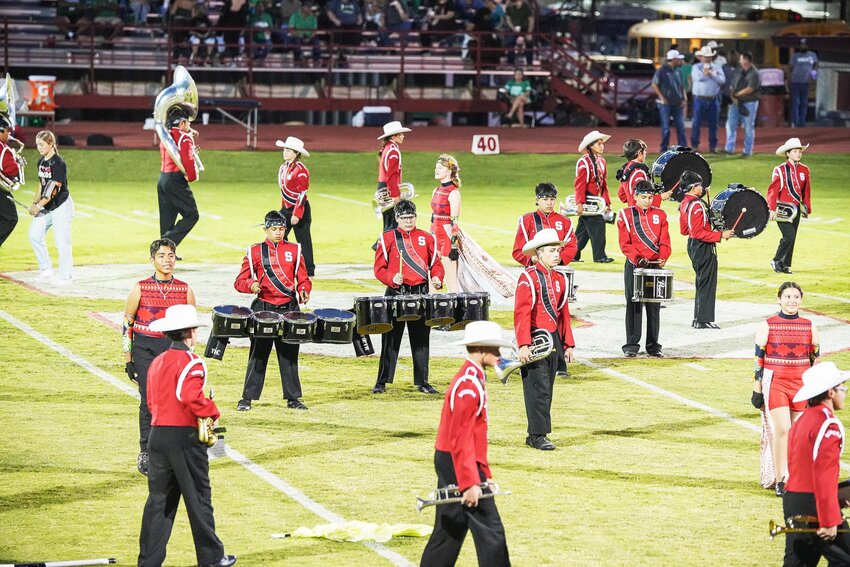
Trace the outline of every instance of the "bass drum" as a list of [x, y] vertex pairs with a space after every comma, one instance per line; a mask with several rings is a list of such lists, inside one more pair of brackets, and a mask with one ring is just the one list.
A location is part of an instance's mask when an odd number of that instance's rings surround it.
[[769, 209], [765, 197], [752, 188], [748, 188], [741, 184], [731, 184], [728, 188], [718, 194], [712, 202], [710, 208], [710, 220], [715, 230], [725, 230], [734, 228], [734, 236], [747, 239], [755, 237], [763, 231], [768, 224], [769, 216]]
[[[663, 187], [662, 192], [670, 191], [676, 187], [683, 171], [692, 171], [700, 175], [703, 180], [703, 185], [706, 189], [711, 185], [712, 179], [711, 167], [701, 154], [694, 152], [691, 148], [682, 146], [672, 146], [668, 151], [659, 156], [653, 164], [650, 171], [652, 182], [659, 188]], [[676, 201], [681, 202], [685, 194], [674, 190], [673, 197]]]

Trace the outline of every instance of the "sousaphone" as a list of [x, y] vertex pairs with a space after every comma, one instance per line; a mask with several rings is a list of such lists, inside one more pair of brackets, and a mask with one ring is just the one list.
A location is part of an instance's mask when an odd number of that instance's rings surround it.
[[[160, 92], [155, 101], [153, 114], [155, 121], [155, 130], [167, 152], [184, 176], [186, 172], [181, 160], [179, 148], [171, 136], [167, 118], [172, 109], [181, 108], [191, 122], [198, 116], [199, 98], [196, 84], [185, 67], [179, 65], [174, 68], [173, 83]], [[204, 170], [196, 153], [195, 158], [200, 170]]]

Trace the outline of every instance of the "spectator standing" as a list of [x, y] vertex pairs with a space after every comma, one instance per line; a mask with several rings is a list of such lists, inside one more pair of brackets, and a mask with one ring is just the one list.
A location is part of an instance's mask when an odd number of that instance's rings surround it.
[[326, 4], [326, 14], [331, 23], [331, 29], [336, 32], [343, 32], [334, 36], [332, 42], [347, 46], [354, 46], [360, 43], [361, 35], [360, 30], [362, 26], [363, 22], [361, 11], [359, 5], [355, 2], [351, 0], [332, 0]]
[[506, 16], [506, 24], [512, 33], [508, 38], [508, 51], [507, 55], [508, 63], [513, 65], [517, 55], [525, 55], [527, 65], [533, 64], [533, 50], [534, 14], [532, 9], [525, 0], [511, 0], [505, 10]]
[[797, 48], [789, 63], [790, 71], [790, 83], [791, 105], [790, 120], [792, 127], [805, 127], [808, 107], [809, 90], [810, 80], [817, 78], [817, 71], [818, 59], [816, 54], [808, 49], [807, 40], [801, 39]]
[[696, 58], [695, 54], [697, 50], [692, 53], [684, 54], [683, 64], [677, 68], [680, 75], [685, 93], [689, 96], [692, 92], [692, 86], [693, 86], [691, 74]]
[[721, 88], [725, 83], [725, 76], [721, 67], [713, 61], [717, 52], [705, 45], [697, 53], [700, 63], [693, 66], [691, 75], [692, 79], [693, 119], [691, 137], [691, 146], [694, 150], [698, 150], [700, 142], [700, 131], [703, 123], [707, 124], [708, 129], [709, 149], [710, 153], [718, 153], [717, 147], [718, 143], [717, 130]]
[[714, 62], [722, 68], [728, 64], [726, 58], [722, 54], [719, 49], [719, 48], [724, 46], [724, 44], [718, 44], [715, 40], [711, 40], [705, 45], [715, 51], [716, 54]]
[[660, 115], [661, 129], [661, 140], [660, 153], [666, 152], [668, 148], [670, 135], [670, 119], [674, 121], [676, 127], [678, 144], [686, 147], [687, 141], [684, 123], [684, 113], [687, 103], [687, 98], [681, 76], [677, 70], [683, 63], [685, 57], [673, 48], [666, 54], [666, 63], [657, 70], [653, 78], [652, 87], [658, 98], [658, 107]]
[[246, 0], [226, 0], [216, 26], [222, 31], [220, 37], [223, 44], [222, 59], [222, 63], [227, 63], [230, 59], [234, 59], [239, 56], [240, 48], [240, 39], [242, 38], [243, 28], [247, 27], [248, 19], [248, 6]]
[[312, 45], [312, 60], [314, 67], [320, 64], [321, 56], [320, 41], [316, 33], [318, 25], [316, 16], [313, 12], [313, 4], [305, 3], [301, 5], [300, 10], [291, 16], [288, 24], [290, 37], [290, 41], [293, 47], [294, 59], [296, 65], [303, 65], [303, 60], [302, 45]]
[[192, 49], [191, 58], [195, 65], [211, 65], [214, 51], [215, 41], [212, 31], [212, 27], [208, 13], [208, 3], [200, 3], [195, 5], [194, 9], [194, 13], [191, 24], [191, 30], [189, 40]]
[[[428, 10], [423, 28], [423, 30], [434, 32], [452, 32], [457, 30], [457, 25], [455, 21], [457, 11], [455, 5], [449, 0], [437, 0], [437, 2]], [[437, 43], [441, 43], [448, 39], [448, 35], [436, 33], [421, 33], [420, 38], [423, 47], [430, 48], [436, 39]]]
[[261, 64], [270, 52], [272, 46], [271, 31], [274, 27], [274, 20], [270, 13], [267, 12], [264, 2], [260, 1], [255, 5], [253, 14], [250, 18], [250, 24], [252, 29], [254, 45], [254, 51], [253, 55], [255, 62]]
[[730, 154], [734, 153], [738, 126], [742, 125], [745, 131], [742, 158], [752, 157], [755, 135], [755, 123], [759, 102], [760, 77], [759, 71], [752, 63], [752, 53], [745, 51], [740, 54], [739, 63], [732, 72], [729, 82], [729, 86], [731, 102], [729, 109], [726, 126], [726, 139], [725, 153]]

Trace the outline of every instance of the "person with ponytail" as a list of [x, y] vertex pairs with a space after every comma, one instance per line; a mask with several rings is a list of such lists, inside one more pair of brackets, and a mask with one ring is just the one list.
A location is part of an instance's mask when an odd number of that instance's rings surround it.
[[458, 223], [461, 205], [459, 166], [458, 161], [452, 156], [448, 154], [441, 154], [438, 159], [435, 166], [434, 176], [441, 184], [434, 189], [431, 203], [432, 213], [431, 233], [436, 237], [438, 251], [441, 256], [441, 261], [445, 270], [445, 282], [448, 292], [453, 293], [459, 291], [458, 286], [457, 272], [459, 228]]

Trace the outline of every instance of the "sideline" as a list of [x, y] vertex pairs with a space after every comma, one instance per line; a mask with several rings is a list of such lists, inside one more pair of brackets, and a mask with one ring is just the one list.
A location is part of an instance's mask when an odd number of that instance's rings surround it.
[[[328, 510], [305, 494], [279, 477], [249, 459], [228, 445], [226, 445], [226, 452], [229, 457], [244, 467], [252, 473], [318, 516], [332, 523], [345, 523], [344, 518]], [[49, 348], [68, 359], [109, 384], [138, 400], [140, 396], [136, 389], [87, 361], [83, 358], [4, 311], [0, 308], [0, 317], [18, 329]], [[410, 567], [415, 567], [408, 559], [379, 543], [373, 542], [360, 542], [397, 566]]]

